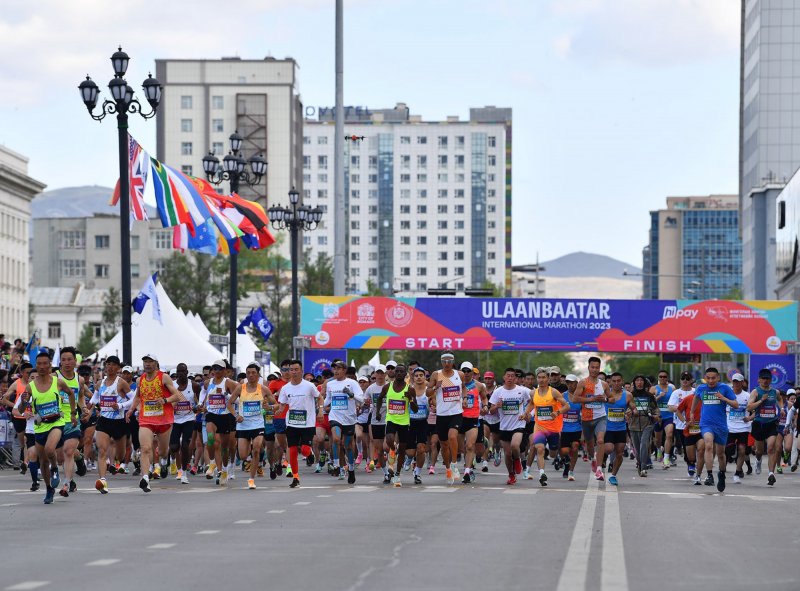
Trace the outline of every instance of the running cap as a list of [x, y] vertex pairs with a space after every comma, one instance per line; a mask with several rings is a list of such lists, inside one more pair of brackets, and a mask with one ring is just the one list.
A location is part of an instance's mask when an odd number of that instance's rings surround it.
[[[742, 382], [744, 381], [744, 377], [742, 374], [738, 373], [737, 373], [733, 375], [731, 379], [733, 381], [738, 381]], [[683, 373], [682, 376], [683, 378]]]
[[380, 371], [381, 372], [386, 373], [386, 366], [382, 364], [379, 364], [375, 369], [374, 371], [376, 372]]
[[440, 358], [442, 360], [448, 360], [453, 361], [455, 358], [453, 354], [451, 353], [443, 353]]
[[468, 361], [464, 361], [461, 365], [460, 368], [461, 370], [465, 370], [466, 369], [471, 371], [473, 369], [473, 365]]
[[127, 366], [127, 365], [123, 367], [121, 371], [123, 373], [127, 372], [132, 374], [133, 373], [133, 369], [131, 366]]
[[421, 366], [417, 366], [413, 371], [412, 373], [423, 372], [421, 373], [426, 373], [426, 372], [425, 368]]
[[796, 395], [796, 393], [795, 389], [791, 388], [790, 388], [786, 391], [786, 395], [788, 396], [793, 394]]
[[[681, 373], [680, 378], [682, 380], [692, 380], [694, 379], [691, 373], [685, 371]], [[739, 374], [735, 374], [733, 377], [734, 380], [736, 380], [738, 375], [741, 382], [744, 378]]]
[[142, 356], [143, 361], [144, 360], [149, 359], [158, 362], [158, 358], [156, 354], [152, 353], [147, 353]]
[[759, 371], [758, 378], [761, 379], [772, 379], [772, 374], [769, 369], [765, 368], [763, 368]]
[[393, 360], [389, 360], [385, 365], [386, 368], [389, 369], [387, 368], [397, 367], [397, 362]]
[[568, 382], [578, 382], [578, 379], [576, 375], [572, 374], [569, 374], [565, 377], [565, 381]]
[[486, 371], [485, 373], [484, 371], [484, 378], [495, 378], [495, 376], [494, 372], [490, 371]]
[[561, 375], [561, 369], [557, 366], [553, 366], [549, 368], [549, 374], [551, 375], [558, 374], [556, 375]]
[[368, 382], [370, 381], [368, 377], [364, 375], [360, 375], [359, 377], [358, 375], [358, 382]]
[[219, 359], [214, 361], [211, 365], [212, 369], [217, 368], [222, 369], [227, 367], [226, 361], [223, 359]]
[[110, 363], [114, 363], [121, 366], [121, 362], [118, 356], [114, 355], [110, 355], [112, 356], [107, 357], [105, 361], [106, 364]]

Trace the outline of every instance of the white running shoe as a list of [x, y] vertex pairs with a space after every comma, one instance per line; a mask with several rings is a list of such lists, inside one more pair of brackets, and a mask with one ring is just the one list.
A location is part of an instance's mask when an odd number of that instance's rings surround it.
[[188, 471], [183, 471], [182, 475], [181, 476], [181, 481], [180, 479], [181, 484], [189, 484], [189, 482]]
[[755, 473], [757, 474], [761, 474], [761, 470], [762, 460], [758, 459], [756, 460]]

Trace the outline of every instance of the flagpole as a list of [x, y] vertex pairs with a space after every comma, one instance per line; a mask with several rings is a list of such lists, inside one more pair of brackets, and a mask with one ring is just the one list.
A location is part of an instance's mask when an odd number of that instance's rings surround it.
[[[229, 297], [230, 301], [229, 320], [229, 361], [233, 369], [236, 370], [237, 335], [238, 283], [238, 254], [232, 243], [230, 247], [230, 286]], [[230, 180], [230, 193], [239, 195], [239, 174], [232, 174]]]
[[117, 113], [120, 192], [120, 219], [121, 261], [121, 284], [123, 365], [130, 365], [132, 361], [132, 324], [131, 303], [132, 299], [131, 288], [130, 237], [130, 200], [128, 166], [129, 155], [128, 126], [128, 120], [127, 109], [119, 109]]

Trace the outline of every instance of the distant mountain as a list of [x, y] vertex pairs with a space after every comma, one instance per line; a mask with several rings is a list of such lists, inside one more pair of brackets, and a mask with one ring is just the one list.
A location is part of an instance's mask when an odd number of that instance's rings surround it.
[[[73, 218], [92, 217], [97, 214], [118, 215], [118, 206], [112, 206], [108, 205], [113, 192], [112, 188], [97, 186], [84, 186], [80, 187], [70, 187], [43, 192], [34, 198], [31, 203], [32, 218]], [[148, 208], [148, 214], [152, 216], [156, 214], [154, 209]]]
[[603, 277], [641, 282], [641, 276], [624, 276], [622, 272], [626, 271], [630, 274], [640, 274], [642, 269], [604, 255], [581, 252], [574, 252], [552, 260], [541, 263], [545, 270], [541, 273], [545, 277]]

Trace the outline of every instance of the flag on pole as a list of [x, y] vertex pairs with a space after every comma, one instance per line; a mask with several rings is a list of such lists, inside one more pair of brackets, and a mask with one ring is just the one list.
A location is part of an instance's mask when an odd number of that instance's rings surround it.
[[142, 288], [133, 301], [133, 308], [136, 313], [141, 314], [147, 302], [151, 300], [152, 308], [152, 316], [154, 320], [158, 320], [162, 325], [161, 310], [155, 283], [157, 279], [157, 272], [147, 278]]
[[40, 342], [38, 332], [34, 331], [30, 338], [25, 350], [31, 363], [35, 363], [35, 359], [39, 352], [39, 346]]
[[263, 339], [266, 341], [272, 333], [274, 329], [274, 327], [268, 319], [262, 308], [260, 306], [252, 313], [251, 318], [252, 324], [254, 324], [259, 331]]
[[188, 234], [186, 248], [214, 256], [216, 255], [218, 250], [217, 241], [217, 233], [214, 224], [212, 220], [208, 220], [197, 227], [194, 237]]
[[[145, 194], [149, 185], [148, 178], [151, 166], [149, 155], [132, 136], [128, 133], [128, 170], [130, 213], [131, 224], [134, 220], [144, 221], [148, 219], [145, 203]], [[118, 179], [110, 205], [116, 205], [120, 197], [120, 184]]]
[[240, 323], [237, 328], [237, 333], [242, 334], [246, 334], [246, 328], [252, 324], [252, 317], [255, 309], [251, 309], [249, 313], [244, 317]]
[[57, 345], [55, 351], [53, 355], [53, 365], [56, 367], [60, 366], [60, 360], [61, 350], [60, 343], [57, 343]]

